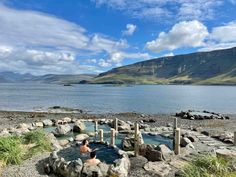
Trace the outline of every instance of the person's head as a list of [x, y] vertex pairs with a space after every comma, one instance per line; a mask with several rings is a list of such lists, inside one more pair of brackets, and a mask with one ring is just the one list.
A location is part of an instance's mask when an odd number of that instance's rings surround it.
[[88, 145], [88, 139], [87, 141], [86, 139], [82, 141], [83, 146], [84, 145]]
[[91, 151], [90, 154], [90, 158], [96, 158], [96, 151]]

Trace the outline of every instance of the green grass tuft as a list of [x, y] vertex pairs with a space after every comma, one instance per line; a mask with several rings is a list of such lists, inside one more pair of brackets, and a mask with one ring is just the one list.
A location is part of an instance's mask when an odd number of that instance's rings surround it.
[[46, 135], [43, 131], [44, 130], [36, 130], [28, 133], [20, 137], [21, 136], [18, 136], [0, 137], [0, 161], [1, 161], [6, 164], [19, 164], [24, 160], [31, 157], [36, 154], [43, 152], [51, 151], [52, 149], [50, 142], [47, 140]]
[[233, 168], [232, 169], [232, 164], [236, 163], [235, 162], [235, 159], [229, 159], [217, 158], [216, 156], [208, 155], [201, 155], [203, 156], [199, 156], [191, 161], [191, 163], [184, 167], [184, 168], [182, 171], [182, 176], [185, 177], [223, 177], [235, 175], [235, 172]]
[[28, 152], [27, 158], [32, 156], [41, 152], [45, 152], [53, 150], [52, 149], [50, 142], [47, 140], [45, 132], [42, 130], [36, 130], [25, 134], [23, 138], [25, 144], [34, 144], [34, 146], [29, 149], [29, 154]]
[[21, 138], [14, 136], [10, 137], [0, 137], [0, 160], [7, 164], [18, 164], [22, 162], [24, 154], [24, 151], [20, 145], [21, 145]]

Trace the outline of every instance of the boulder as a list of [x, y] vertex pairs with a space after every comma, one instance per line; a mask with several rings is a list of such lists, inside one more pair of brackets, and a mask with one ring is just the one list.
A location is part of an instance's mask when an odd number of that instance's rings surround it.
[[27, 128], [19, 128], [15, 129], [15, 132], [13, 132], [20, 135], [23, 134], [30, 132], [31, 131]]
[[36, 121], [35, 126], [38, 127], [42, 128], [44, 126], [43, 123], [44, 122], [37, 122]]
[[54, 150], [58, 150], [62, 149], [61, 145], [59, 143], [53, 133], [48, 133], [50, 134], [46, 134], [48, 135], [46, 136], [49, 141], [50, 141], [52, 146]]
[[165, 146], [167, 145], [162, 144], [158, 146], [156, 148], [154, 148], [162, 153], [162, 156], [163, 160], [167, 160], [171, 159], [171, 158], [173, 155], [173, 151], [170, 150], [169, 147]]
[[192, 142], [197, 142], [199, 140], [194, 136], [188, 135], [187, 138]]
[[191, 143], [191, 139], [190, 141], [187, 137], [182, 137], [180, 141], [180, 143], [181, 147], [185, 147], [189, 144]]
[[27, 129], [31, 126], [30, 125], [25, 123], [22, 123], [20, 124], [15, 128], [20, 129]]
[[0, 132], [0, 136], [9, 136], [10, 134], [8, 130], [6, 129], [4, 129]]
[[107, 176], [110, 166], [107, 164], [102, 162], [97, 165], [100, 169], [100, 171], [102, 175], [103, 176]]
[[62, 146], [67, 146], [65, 145], [69, 144], [69, 140], [63, 139], [64, 140], [59, 140], [59, 144]]
[[82, 141], [89, 138], [90, 137], [86, 134], [78, 134], [77, 136], [76, 134], [75, 141]]
[[95, 132], [89, 132], [86, 134], [90, 137], [93, 137], [97, 135], [97, 133]]
[[[132, 134], [128, 134], [122, 141], [122, 149], [127, 151], [131, 151], [134, 150], [135, 137], [134, 136], [136, 135]], [[142, 139], [142, 135], [143, 134], [139, 133], [138, 138], [139, 144], [144, 144], [143, 137]]]
[[73, 129], [74, 132], [80, 132], [78, 133], [85, 131], [86, 127], [84, 123], [83, 122], [78, 120], [79, 121], [76, 121], [74, 126]]
[[67, 170], [68, 168], [68, 175], [66, 176], [73, 177], [80, 177], [81, 172], [83, 167], [83, 164], [81, 159], [76, 159], [78, 160], [72, 161], [68, 164]]
[[130, 160], [131, 165], [131, 169], [136, 169], [143, 168], [146, 163], [148, 162], [147, 158], [146, 158], [142, 156], [139, 156], [135, 157], [131, 157]]
[[116, 176], [123, 177], [127, 177], [128, 175], [128, 174], [130, 167], [130, 162], [128, 157], [124, 157], [126, 158], [118, 159], [114, 161], [115, 165], [111, 165], [109, 170], [109, 174], [111, 174], [110, 176], [114, 175]]
[[91, 177], [93, 176], [102, 177], [102, 173], [99, 167], [100, 166], [94, 165], [84, 165], [83, 169], [82, 170], [82, 176], [85, 177], [90, 176], [88, 177], [92, 176]]
[[66, 124], [64, 125], [57, 125], [57, 127], [53, 132], [55, 136], [63, 136], [69, 134], [71, 132], [71, 128], [70, 125]]
[[216, 153], [217, 157], [222, 157], [228, 159], [235, 159], [236, 157], [236, 152], [232, 150], [226, 149], [219, 149], [215, 151], [217, 152]]
[[153, 173], [151, 174], [155, 174], [156, 177], [165, 177], [169, 175], [171, 168], [168, 164], [166, 164], [163, 162], [149, 162], [145, 164], [144, 169], [148, 172]]
[[68, 117], [66, 117], [61, 120], [66, 123], [71, 123], [72, 121], [72, 119]]
[[159, 150], [155, 149], [157, 147], [153, 145], [144, 144], [142, 145], [140, 145], [139, 148], [139, 155], [146, 157], [148, 160], [149, 161], [163, 161], [164, 159], [161, 151], [157, 151]]
[[53, 123], [50, 119], [47, 119], [43, 120], [43, 125], [46, 126], [52, 126], [53, 124]]
[[[125, 130], [126, 131], [130, 131], [131, 129], [130, 125], [127, 123], [123, 121], [121, 121], [122, 123], [119, 124], [118, 129], [120, 131]], [[120, 123], [120, 119], [119, 121]]]

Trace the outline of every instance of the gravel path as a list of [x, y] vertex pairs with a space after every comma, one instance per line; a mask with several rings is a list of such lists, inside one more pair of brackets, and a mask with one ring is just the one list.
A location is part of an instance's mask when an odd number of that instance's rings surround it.
[[[32, 158], [25, 161], [20, 165], [15, 165], [7, 167], [3, 170], [2, 177], [47, 177], [49, 176], [45, 174], [43, 168], [43, 162], [49, 155], [49, 153], [45, 153], [32, 157]], [[55, 175], [50, 175], [51, 177], [55, 177]]]

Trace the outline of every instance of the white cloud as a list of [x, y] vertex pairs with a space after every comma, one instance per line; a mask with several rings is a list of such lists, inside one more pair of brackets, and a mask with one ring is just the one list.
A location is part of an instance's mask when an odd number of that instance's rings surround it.
[[[77, 24], [67, 21], [51, 15], [34, 11], [18, 10], [10, 8], [0, 2], [0, 71], [7, 70], [18, 72], [30, 72], [35, 74], [58, 73], [80, 73], [95, 72], [99, 70], [99, 67], [109, 67], [114, 63], [106, 63], [109, 58], [102, 60], [98, 63], [95, 58], [102, 56], [108, 57], [115, 53], [120, 52], [129, 54], [129, 52], [123, 52], [130, 47], [125, 39], [116, 40], [102, 34], [90, 34], [82, 27]], [[81, 57], [85, 61], [92, 57], [94, 59], [89, 62], [80, 61]], [[90, 65], [80, 64], [82, 63], [86, 63]], [[118, 62], [122, 62], [123, 58]]]
[[107, 38], [109, 37], [102, 36], [98, 34], [95, 34], [91, 39], [91, 40], [86, 48], [89, 50], [98, 52], [102, 52], [104, 51], [109, 53], [120, 50], [128, 48], [129, 46], [126, 40], [122, 39], [118, 41], [114, 41], [114, 40]]
[[198, 21], [194, 20], [195, 21], [186, 21], [180, 22], [174, 25], [169, 32], [161, 32], [158, 37], [158, 38], [152, 41], [146, 43], [146, 48], [151, 51], [159, 53], [165, 51], [172, 51], [179, 48], [188, 47], [199, 48], [198, 51], [208, 51], [222, 49], [230, 48], [236, 46], [236, 22], [234, 21], [228, 23], [221, 26], [213, 27], [210, 33], [205, 25]]
[[[148, 19], [162, 21], [166, 21], [166, 19], [173, 20], [195, 20], [193, 19], [204, 20], [214, 18], [216, 9], [218, 7], [225, 3], [230, 3], [228, 2], [234, 3], [235, 0], [224, 1], [222, 0], [90, 0], [96, 3], [98, 7], [102, 5], [106, 5], [110, 8], [118, 10], [130, 15], [135, 18]], [[172, 18], [177, 16], [177, 18]]]
[[236, 46], [236, 22], [234, 21], [232, 22], [231, 22], [222, 26], [218, 26], [213, 28], [211, 33], [209, 34], [207, 44], [206, 46], [198, 50], [203, 51], [209, 51], [213, 50], [224, 49], [234, 47]]
[[231, 22], [227, 24], [222, 26], [216, 27], [214, 27], [210, 36], [211, 39], [214, 40], [221, 42], [236, 42], [236, 22]]
[[126, 26], [126, 30], [122, 31], [122, 35], [133, 35], [133, 34], [135, 31], [137, 26], [133, 24], [127, 24]]
[[104, 67], [110, 67], [111, 65], [112, 64], [103, 59], [99, 59], [98, 64], [99, 66]]
[[208, 35], [209, 34], [206, 26], [205, 26], [200, 22], [196, 20], [192, 21], [183, 21], [176, 24], [175, 24], [169, 32], [161, 32], [156, 40], [151, 41], [146, 43], [146, 48], [151, 51], [156, 52], [158, 53], [162, 51], [169, 50], [171, 51], [178, 48], [185, 47], [200, 47], [205, 45], [205, 39]]
[[235, 47], [236, 47], [236, 42], [232, 43], [210, 43], [206, 46], [202, 48], [201, 48], [197, 51], [210, 51], [224, 49]]
[[174, 53], [172, 52], [169, 53], [165, 54], [164, 53], [163, 57], [169, 57], [174, 56]]
[[79, 49], [83, 48], [88, 44], [89, 38], [85, 34], [86, 30], [78, 25], [49, 15], [33, 11], [23, 11], [19, 10], [11, 9], [3, 5], [0, 5], [0, 12], [1, 10], [0, 17], [0, 39], [1, 43], [8, 44], [16, 46], [32, 46], [51, 47], [55, 47], [55, 46], [59, 49], [68, 49], [72, 48]]
[[117, 63], [121, 63], [123, 59], [139, 59], [144, 60], [149, 59], [152, 57], [147, 53], [132, 53], [118, 52], [114, 52], [116, 53], [112, 53], [110, 56], [110, 57], [109, 61], [112, 62]]

